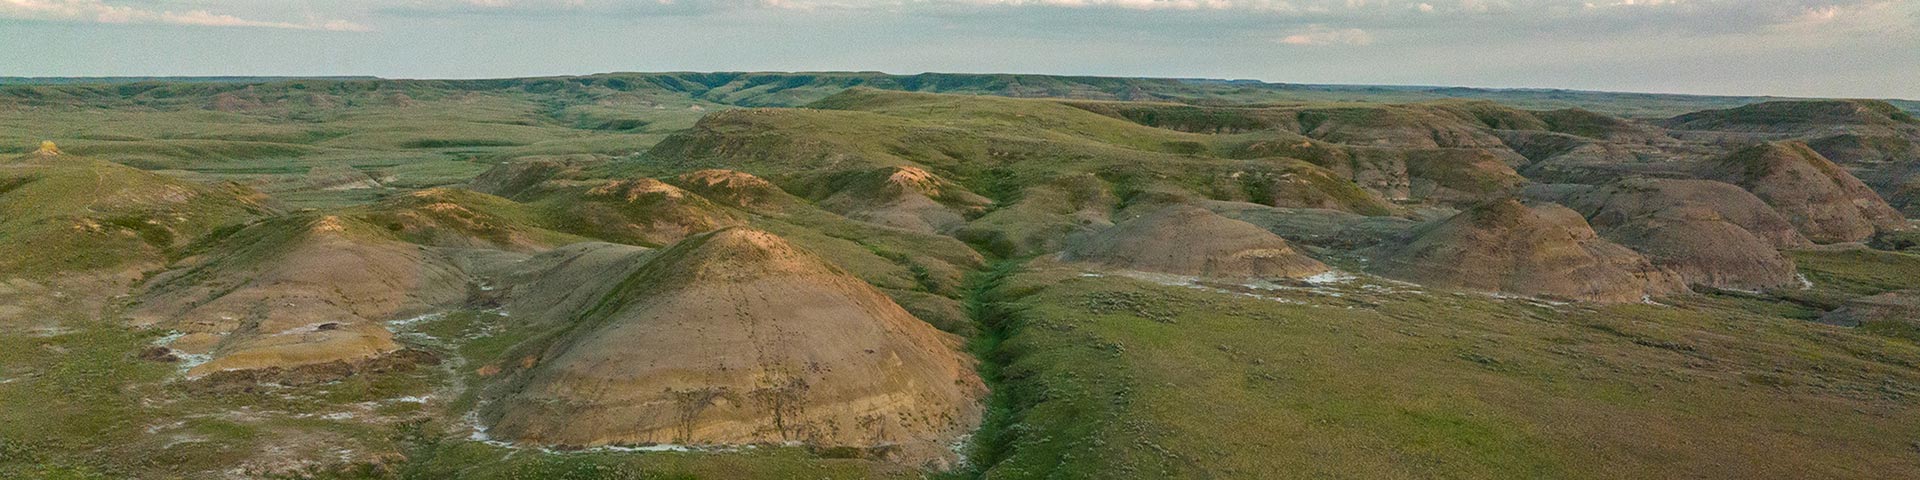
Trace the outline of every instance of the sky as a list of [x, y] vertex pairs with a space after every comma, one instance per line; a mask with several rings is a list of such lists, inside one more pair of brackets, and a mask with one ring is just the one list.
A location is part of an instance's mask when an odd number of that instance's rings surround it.
[[1920, 0], [0, 0], [0, 76], [371, 75], [392, 78], [497, 78], [630, 71], [841, 71], [1013, 73], [1250, 79], [1273, 82], [1543, 88], [1672, 93], [1920, 99]]

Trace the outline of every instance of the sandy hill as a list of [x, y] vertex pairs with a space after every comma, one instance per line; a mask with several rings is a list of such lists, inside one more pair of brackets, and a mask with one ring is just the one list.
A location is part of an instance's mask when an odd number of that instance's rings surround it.
[[1605, 238], [1638, 251], [1662, 267], [1678, 273], [1689, 285], [1754, 290], [1796, 285], [1794, 263], [1778, 249], [1805, 246], [1809, 243], [1778, 213], [1751, 194], [1729, 183], [1699, 180], [1631, 179], [1611, 184], [1566, 192], [1552, 197], [1587, 216], [1591, 225]]
[[1148, 212], [1075, 242], [1066, 249], [1064, 259], [1110, 268], [1224, 279], [1253, 279], [1302, 278], [1329, 271], [1324, 264], [1295, 250], [1285, 239], [1249, 223], [1227, 218], [1197, 206], [1176, 204], [1147, 208]]
[[1663, 211], [1682, 209], [1701, 209], [1758, 237], [1774, 247], [1783, 249], [1809, 246], [1810, 242], [1785, 218], [1763, 200], [1733, 184], [1710, 180], [1633, 178], [1543, 196], [1583, 213], [1594, 227], [1602, 232], [1631, 223], [1637, 219]]
[[960, 340], [917, 320], [870, 286], [773, 235], [749, 229], [732, 228], [690, 238], [659, 253], [538, 355], [530, 368], [515, 372], [514, 383], [490, 410], [494, 435], [526, 442], [578, 446], [651, 443], [728, 444], [799, 441], [822, 446], [887, 447], [913, 462], [951, 457], [946, 446], [977, 423], [982, 386], [972, 369], [972, 360], [957, 349]]
[[1905, 219], [1876, 193], [1846, 171], [1799, 141], [1765, 143], [1746, 148], [1707, 164], [1700, 173], [1704, 177], [1740, 185], [1774, 207], [1812, 241], [1820, 243], [1852, 242], [1865, 240], [1879, 230], [1905, 229]]
[[188, 372], [194, 376], [232, 370], [288, 369], [338, 362], [354, 365], [400, 349], [382, 322], [421, 315], [464, 301], [471, 279], [442, 254], [400, 240], [379, 226], [336, 215], [282, 217], [254, 224], [180, 263], [175, 269], [150, 280], [130, 314], [134, 324], [162, 327], [186, 334], [168, 346], [182, 353], [212, 357]]
[[1510, 199], [1476, 206], [1442, 222], [1419, 229], [1406, 244], [1386, 246], [1375, 258], [1373, 270], [1386, 276], [1428, 285], [1597, 302], [1632, 302], [1686, 291], [1678, 276], [1659, 269], [1636, 252], [1600, 238], [1578, 212], [1556, 204], [1526, 205]]

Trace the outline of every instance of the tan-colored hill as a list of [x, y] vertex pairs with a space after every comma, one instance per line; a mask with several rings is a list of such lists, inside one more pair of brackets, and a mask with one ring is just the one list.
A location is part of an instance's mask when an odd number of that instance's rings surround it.
[[1631, 179], [1557, 196], [1560, 201], [1586, 215], [1591, 225], [1605, 238], [1638, 251], [1659, 266], [1677, 273], [1690, 285], [1751, 290], [1797, 285], [1794, 262], [1778, 250], [1809, 245], [1786, 220], [1756, 197], [1732, 184], [1703, 180]]
[[967, 220], [985, 211], [992, 201], [923, 169], [909, 166], [894, 166], [868, 171], [834, 175], [812, 190], [819, 192], [829, 192], [817, 202], [821, 207], [851, 219], [926, 233], [949, 233], [965, 225]]
[[1828, 312], [1818, 320], [1823, 323], [1845, 326], [1859, 326], [1872, 323], [1893, 322], [1920, 327], [1920, 290], [1902, 290], [1857, 298], [1847, 301], [1839, 308]]
[[1709, 180], [1630, 178], [1591, 188], [1585, 188], [1552, 196], [1551, 200], [1582, 212], [1594, 228], [1602, 232], [1631, 223], [1637, 219], [1663, 211], [1679, 209], [1700, 209], [1751, 233], [1777, 248], [1797, 248], [1812, 245], [1788, 220], [1758, 197], [1733, 184]]
[[1817, 243], [1853, 242], [1868, 239], [1879, 229], [1905, 229], [1905, 219], [1878, 195], [1859, 180], [1801, 142], [1768, 142], [1744, 149], [1707, 164], [1700, 173], [1703, 177], [1740, 185], [1771, 205], [1797, 227], [1804, 236]]
[[974, 373], [971, 358], [957, 350], [960, 340], [919, 321], [867, 284], [771, 234], [741, 227], [693, 237], [660, 252], [534, 358], [529, 369], [518, 370], [488, 413], [494, 436], [532, 443], [570, 446], [659, 443], [718, 444], [801, 442], [823, 446], [882, 447], [911, 462], [951, 460], [947, 446], [977, 424], [983, 385]]
[[1444, 221], [1417, 230], [1406, 244], [1385, 246], [1375, 257], [1373, 271], [1385, 276], [1428, 285], [1596, 302], [1634, 302], [1686, 291], [1678, 276], [1655, 267], [1650, 261], [1629, 249], [1600, 238], [1578, 212], [1556, 204], [1525, 205], [1513, 198], [1479, 205]]
[[191, 377], [232, 370], [288, 369], [338, 362], [357, 364], [400, 349], [382, 322], [425, 314], [464, 301], [471, 280], [447, 259], [430, 250], [398, 240], [379, 227], [343, 216], [288, 216], [252, 225], [150, 282], [130, 314], [135, 325], [152, 325], [186, 334], [168, 346], [182, 353], [211, 356], [210, 360], [189, 370]]
[[1203, 208], [1181, 203], [1155, 207], [1138, 217], [1120, 222], [1113, 227], [1077, 240], [1065, 250], [1064, 259], [1110, 268], [1224, 279], [1302, 278], [1329, 271], [1324, 264], [1295, 250], [1286, 240], [1258, 226], [1224, 217]]

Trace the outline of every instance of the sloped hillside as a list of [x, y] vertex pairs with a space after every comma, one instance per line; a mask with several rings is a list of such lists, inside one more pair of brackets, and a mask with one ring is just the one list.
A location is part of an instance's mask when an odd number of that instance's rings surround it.
[[1634, 251], [1600, 238], [1578, 212], [1556, 204], [1526, 205], [1511, 199], [1476, 206], [1440, 223], [1420, 229], [1403, 245], [1388, 246], [1377, 258], [1372, 267], [1381, 275], [1428, 285], [1597, 302], [1634, 302], [1686, 292], [1679, 276], [1660, 269]]
[[521, 374], [524, 386], [509, 389], [493, 411], [493, 434], [534, 443], [581, 446], [655, 443], [720, 444], [803, 441], [818, 445], [889, 448], [910, 461], [944, 461], [946, 445], [977, 422], [982, 388], [965, 355], [957, 351], [959, 340], [920, 322], [869, 286], [769, 233], [736, 228], [693, 237], [657, 254], [545, 349], [535, 352], [536, 360]]

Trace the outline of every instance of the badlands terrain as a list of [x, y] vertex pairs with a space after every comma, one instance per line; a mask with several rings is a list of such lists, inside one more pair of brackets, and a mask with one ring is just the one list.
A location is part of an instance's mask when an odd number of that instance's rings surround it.
[[1077, 478], [1907, 478], [1920, 471], [1920, 230], [1920, 121], [1911, 102], [1007, 75], [675, 73], [462, 81], [264, 78], [114, 81], [0, 79], [0, 479]]

